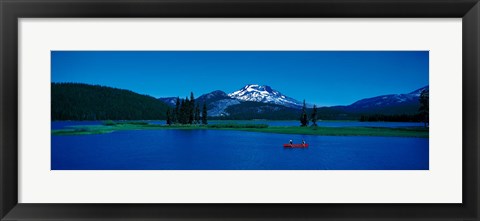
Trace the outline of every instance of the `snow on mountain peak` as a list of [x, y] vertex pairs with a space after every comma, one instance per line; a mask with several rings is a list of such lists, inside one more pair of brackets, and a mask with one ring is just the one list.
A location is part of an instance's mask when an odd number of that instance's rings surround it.
[[240, 89], [229, 94], [228, 96], [235, 99], [245, 101], [250, 101], [277, 104], [292, 107], [298, 107], [302, 105], [302, 103], [292, 98], [282, 95], [280, 92], [273, 89], [269, 86], [265, 85], [252, 84], [248, 84]]

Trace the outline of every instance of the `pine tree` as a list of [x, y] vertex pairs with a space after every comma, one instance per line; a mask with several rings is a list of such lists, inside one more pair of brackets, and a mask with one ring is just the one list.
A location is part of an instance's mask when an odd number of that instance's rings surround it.
[[194, 118], [195, 99], [194, 98], [193, 92], [191, 92], [190, 97], [189, 105], [188, 110], [188, 122], [189, 124], [193, 124]]
[[185, 110], [186, 104], [185, 100], [182, 99], [180, 102], [179, 115], [178, 120], [180, 124], [185, 124]]
[[205, 100], [203, 104], [202, 119], [202, 124], [207, 125], [207, 106]]
[[317, 125], [317, 108], [315, 104], [313, 107], [312, 115], [311, 113], [311, 118], [312, 126], [316, 127]]
[[429, 122], [429, 93], [427, 90], [423, 90], [420, 95], [419, 100], [420, 105], [419, 109], [419, 113], [423, 119], [422, 121], [424, 122], [424, 126], [427, 127]]
[[304, 99], [303, 103], [302, 112], [300, 119], [301, 125], [303, 127], [308, 126], [308, 118], [306, 110], [307, 109], [306, 107], [306, 103]]
[[189, 112], [189, 105], [190, 103], [187, 95], [184, 100], [183, 105], [182, 120], [183, 124], [188, 124]]
[[173, 123], [175, 124], [179, 123], [179, 116], [180, 104], [180, 100], [178, 96], [177, 98], [175, 108], [173, 116]]
[[172, 123], [172, 118], [170, 108], [168, 108], [166, 114], [167, 120], [166, 118], [166, 123], [167, 125], [171, 125]]
[[195, 124], [199, 124], [200, 122], [200, 107], [198, 103], [195, 107], [195, 113], [194, 120]]

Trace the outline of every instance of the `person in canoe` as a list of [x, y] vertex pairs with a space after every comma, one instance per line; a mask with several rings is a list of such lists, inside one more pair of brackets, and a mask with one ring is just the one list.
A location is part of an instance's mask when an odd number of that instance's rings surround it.
[[300, 148], [307, 147], [310, 145], [308, 144], [307, 144], [303, 139], [301, 144], [295, 144], [294, 145], [293, 140], [290, 140], [288, 144], [283, 144], [283, 147], [288, 148]]

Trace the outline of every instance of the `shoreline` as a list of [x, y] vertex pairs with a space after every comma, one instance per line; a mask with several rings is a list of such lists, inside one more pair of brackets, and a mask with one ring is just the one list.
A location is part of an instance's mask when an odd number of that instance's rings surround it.
[[211, 130], [230, 130], [250, 132], [272, 133], [281, 134], [293, 134], [327, 136], [375, 136], [398, 137], [406, 137], [429, 138], [429, 129], [421, 127], [397, 128], [375, 127], [323, 127], [319, 126], [315, 127], [285, 126], [269, 126], [265, 124], [223, 124], [201, 125], [158, 125], [141, 122], [115, 122], [114, 124], [108, 125], [84, 125], [72, 126], [67, 129], [52, 130], [51, 135], [61, 136], [64, 135], [86, 135], [112, 133], [112, 132], [126, 130]]

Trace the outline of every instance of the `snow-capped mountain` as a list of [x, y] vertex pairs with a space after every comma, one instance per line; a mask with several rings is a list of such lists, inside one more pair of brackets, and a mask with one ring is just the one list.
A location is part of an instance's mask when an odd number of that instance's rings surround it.
[[288, 97], [266, 85], [249, 84], [238, 90], [227, 95], [232, 98], [243, 101], [249, 101], [265, 103], [276, 104], [285, 106], [290, 107], [299, 108], [303, 105], [301, 102], [289, 97]]
[[[269, 118], [276, 119], [293, 119], [298, 115], [303, 104], [299, 101], [289, 97], [273, 89], [269, 86], [263, 86], [256, 84], [249, 84], [238, 90], [228, 94], [223, 91], [218, 90], [199, 96], [196, 100], [197, 105], [206, 102], [209, 116], [214, 117], [229, 117], [233, 119], [241, 119], [260, 118], [265, 119]], [[419, 104], [419, 96], [423, 90], [429, 90], [429, 86], [425, 86], [409, 93], [401, 94], [390, 94], [362, 99], [355, 102], [349, 105], [343, 106], [322, 107], [319, 110], [323, 117], [328, 117], [332, 119], [349, 119], [354, 118], [360, 114], [414, 114], [418, 112]], [[172, 107], [174, 107], [177, 97], [158, 98]], [[307, 104], [307, 108], [311, 109], [312, 105]]]

